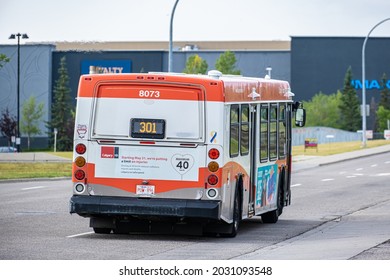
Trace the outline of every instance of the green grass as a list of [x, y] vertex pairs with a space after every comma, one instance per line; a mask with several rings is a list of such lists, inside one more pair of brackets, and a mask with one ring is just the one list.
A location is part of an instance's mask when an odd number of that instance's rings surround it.
[[66, 177], [71, 177], [72, 164], [70, 163], [47, 162], [17, 163], [11, 163], [0, 163], [0, 179], [10, 179], [33, 178], [43, 178]]
[[[362, 146], [362, 141], [355, 141], [351, 142], [347, 142], [327, 143], [318, 145], [318, 151], [314, 148], [307, 148], [305, 152], [304, 145], [296, 146], [292, 147], [292, 152], [293, 156], [301, 155], [320, 156], [324, 156], [342, 153], [354, 151], [362, 149], [361, 144]], [[367, 148], [371, 148], [390, 144], [390, 140], [373, 140], [371, 141], [367, 141]]]

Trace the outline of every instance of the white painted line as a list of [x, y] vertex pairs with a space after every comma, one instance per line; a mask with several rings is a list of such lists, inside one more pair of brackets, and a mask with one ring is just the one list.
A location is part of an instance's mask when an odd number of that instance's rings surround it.
[[38, 186], [34, 187], [23, 188], [20, 190], [30, 190], [37, 189], [48, 188], [45, 186]]
[[375, 164], [371, 165], [371, 167], [377, 167], [378, 165], [379, 164]]
[[360, 173], [355, 173], [352, 175], [357, 176], [364, 176], [364, 174]]
[[390, 164], [390, 161], [386, 161], [385, 164]]
[[348, 172], [344, 171], [343, 171], [338, 173], [341, 175], [342, 175]]
[[320, 180], [323, 182], [336, 180], [332, 178], [327, 178], [325, 179]]
[[390, 173], [377, 173], [379, 174], [371, 175], [377, 177], [386, 176], [390, 176]]
[[363, 168], [356, 168], [358, 169], [354, 169], [357, 171], [363, 170]]
[[65, 237], [69, 238], [71, 238], [87, 235], [94, 234], [93, 230], [92, 232], [87, 232], [73, 235], [67, 236]]
[[346, 176], [346, 178], [356, 178], [358, 176], [349, 175], [351, 176]]
[[299, 184], [294, 184], [290, 186], [292, 187], [297, 187], [303, 185], [301, 184], [297, 183]]

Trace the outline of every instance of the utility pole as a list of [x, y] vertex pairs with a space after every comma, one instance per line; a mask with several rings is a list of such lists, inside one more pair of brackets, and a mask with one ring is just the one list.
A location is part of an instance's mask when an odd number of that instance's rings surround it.
[[373, 30], [381, 24], [389, 20], [390, 20], [390, 18], [386, 18], [375, 25], [369, 32], [364, 41], [362, 49], [362, 148], [366, 148], [367, 144], [366, 129], [366, 98], [365, 71], [365, 49], [367, 41], [369, 37]]
[[179, 1], [180, 0], [176, 0], [174, 6], [172, 10], [170, 22], [169, 48], [168, 66], [168, 72], [172, 72], [173, 62], [173, 21], [176, 7]]

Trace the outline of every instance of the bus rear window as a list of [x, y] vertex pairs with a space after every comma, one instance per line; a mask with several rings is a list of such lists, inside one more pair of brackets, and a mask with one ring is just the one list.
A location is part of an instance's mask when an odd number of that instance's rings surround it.
[[153, 90], [147, 90], [142, 86], [135, 86], [127, 85], [125, 86], [101, 86], [96, 99], [94, 109], [93, 137], [97, 138], [140, 139], [151, 138], [149, 139], [180, 140], [203, 141], [203, 134], [204, 104], [203, 105], [202, 91], [198, 89], [188, 88], [157, 87], [153, 85]]

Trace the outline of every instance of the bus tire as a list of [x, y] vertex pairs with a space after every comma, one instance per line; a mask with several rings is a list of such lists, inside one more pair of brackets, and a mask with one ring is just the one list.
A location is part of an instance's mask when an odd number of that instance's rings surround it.
[[96, 234], [110, 234], [112, 230], [113, 229], [107, 228], [98, 228], [94, 227], [93, 229]]
[[238, 232], [241, 221], [241, 204], [240, 187], [237, 187], [235, 193], [234, 203], [233, 210], [233, 221], [231, 227], [231, 231], [228, 233], [221, 233], [220, 236], [224, 237], [228, 237], [232, 238], [236, 236]]
[[279, 217], [283, 212], [283, 209], [285, 205], [285, 183], [286, 185], [285, 176], [285, 169], [283, 169], [280, 175], [278, 187], [278, 194], [277, 201], [278, 213]]

